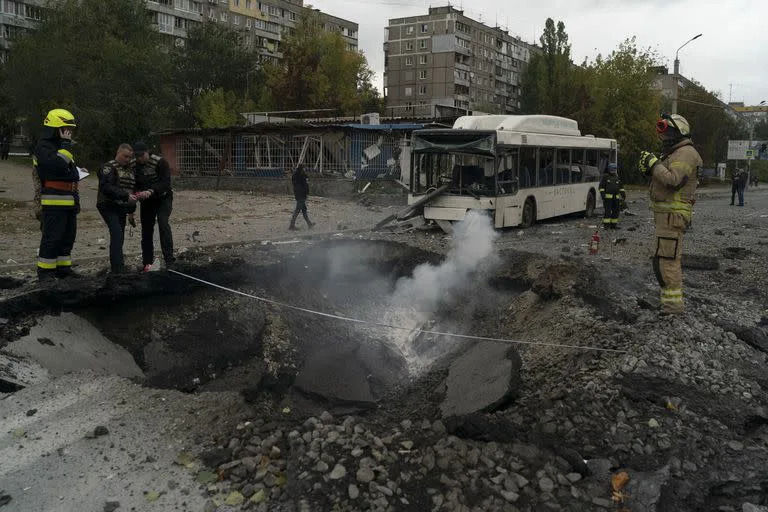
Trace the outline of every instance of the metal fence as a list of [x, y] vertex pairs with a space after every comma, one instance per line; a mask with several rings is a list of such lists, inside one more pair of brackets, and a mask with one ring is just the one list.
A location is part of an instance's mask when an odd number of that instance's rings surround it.
[[363, 179], [400, 179], [400, 152], [405, 140], [409, 138], [410, 132], [398, 130], [381, 130], [340, 128], [305, 132], [281, 131], [258, 133], [238, 133], [207, 135], [179, 134], [174, 136], [176, 167], [181, 177], [211, 176], [256, 177], [282, 177], [290, 174], [297, 165], [304, 164], [308, 172], [324, 175]]

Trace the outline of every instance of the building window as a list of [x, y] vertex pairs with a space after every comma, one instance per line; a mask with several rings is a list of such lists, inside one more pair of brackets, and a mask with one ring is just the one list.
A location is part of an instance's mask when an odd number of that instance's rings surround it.
[[428, 24], [421, 24], [421, 25], [420, 29], [421, 33], [426, 33], [428, 30]]
[[220, 14], [220, 20], [226, 22], [228, 18], [228, 14], [226, 11], [222, 11]]
[[414, 28], [413, 26], [409, 26], [407, 27], [406, 28], [406, 34], [411, 35], [414, 33]]
[[291, 11], [289, 11], [288, 14], [288, 19], [291, 21], [296, 21], [297, 17], [296, 13]]
[[427, 63], [427, 56], [425, 55], [420, 55], [419, 58], [419, 64], [424, 65], [428, 64]]
[[406, 51], [412, 51], [413, 49], [413, 42], [409, 41], [410, 42], [406, 42]]
[[251, 9], [252, 7], [252, 0], [246, 0], [246, 7], [247, 9]]
[[419, 91], [418, 89], [419, 95], [426, 95], [427, 93], [427, 86], [425, 85], [421, 85], [423, 86], [419, 86]]
[[419, 41], [419, 49], [426, 49], [427, 47], [427, 41], [426, 39], [422, 39], [420, 40]]
[[413, 65], [413, 57], [409, 56], [405, 57], [405, 64], [406, 66], [410, 66]]
[[252, 25], [252, 21], [251, 18], [246, 18], [246, 29], [250, 30]]
[[420, 70], [419, 75], [419, 79], [426, 79], [427, 77], [427, 70]]
[[233, 14], [233, 24], [239, 26], [240, 24], [240, 16], [235, 14], [234, 16]]
[[404, 90], [404, 95], [408, 97], [412, 96], [412, 87], [405, 87]]

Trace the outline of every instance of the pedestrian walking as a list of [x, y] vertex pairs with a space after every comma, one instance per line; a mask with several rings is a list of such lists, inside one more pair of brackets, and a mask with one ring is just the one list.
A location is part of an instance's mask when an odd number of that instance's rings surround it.
[[662, 143], [662, 152], [660, 159], [646, 151], [642, 151], [639, 165], [640, 171], [650, 177], [650, 199], [656, 228], [654, 253], [652, 261], [655, 274], [661, 288], [661, 314], [680, 314], [684, 312], [681, 260], [683, 249], [683, 233], [691, 222], [693, 206], [695, 199], [698, 171], [702, 164], [702, 160], [690, 137], [690, 125], [684, 117], [678, 114], [664, 114], [655, 126]]
[[603, 203], [604, 210], [603, 223], [603, 227], [607, 229], [620, 229], [618, 225], [622, 202], [626, 200], [626, 195], [624, 187], [618, 175], [617, 163], [609, 163], [604, 175], [599, 184], [599, 190]]
[[133, 146], [135, 160], [134, 167], [135, 184], [137, 192], [136, 196], [140, 201], [141, 241], [143, 265], [143, 272], [151, 271], [154, 260], [154, 226], [157, 221], [161, 248], [166, 268], [172, 266], [175, 261], [173, 243], [173, 238], [169, 220], [172, 212], [173, 198], [170, 167], [166, 160], [159, 155], [151, 154], [144, 142], [138, 141]]
[[303, 164], [299, 164], [294, 171], [292, 175], [292, 183], [294, 195], [296, 201], [296, 205], [290, 221], [289, 230], [297, 230], [295, 223], [300, 211], [306, 222], [309, 229], [313, 228], [315, 224], [309, 220], [306, 202], [309, 192], [308, 178]]
[[38, 278], [43, 281], [58, 277], [73, 276], [71, 253], [76, 238], [77, 226], [77, 215], [80, 210], [78, 187], [79, 175], [72, 152], [73, 142], [73, 132], [77, 125], [73, 114], [65, 109], [58, 108], [50, 111], [45, 118], [40, 139], [34, 150], [33, 160], [34, 172], [40, 184], [41, 237], [37, 266]]
[[123, 249], [127, 216], [133, 226], [135, 226], [133, 215], [136, 209], [136, 202], [134, 170], [132, 166], [133, 152], [132, 146], [124, 142], [118, 148], [114, 159], [107, 162], [98, 173], [99, 185], [97, 199], [97, 208], [108, 228], [110, 237], [109, 254], [111, 273], [116, 274], [126, 272]]

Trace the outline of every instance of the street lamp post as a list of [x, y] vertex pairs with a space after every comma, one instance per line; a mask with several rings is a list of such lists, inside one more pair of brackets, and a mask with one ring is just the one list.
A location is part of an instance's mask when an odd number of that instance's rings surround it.
[[679, 78], [679, 61], [678, 54], [681, 49], [688, 44], [694, 40], [704, 35], [700, 33], [687, 41], [677, 49], [675, 56], [674, 65], [674, 73], [673, 77], [674, 81], [674, 93], [672, 105], [672, 113], [675, 114], [677, 113], [678, 98]]

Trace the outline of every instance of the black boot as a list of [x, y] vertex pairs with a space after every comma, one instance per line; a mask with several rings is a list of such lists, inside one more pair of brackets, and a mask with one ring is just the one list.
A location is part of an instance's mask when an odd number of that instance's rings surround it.
[[308, 220], [307, 221], [308, 229], [312, 230], [315, 225], [316, 224]]
[[291, 231], [295, 231], [299, 229], [295, 226], [296, 225], [292, 223], [289, 227], [288, 229]]
[[77, 278], [81, 277], [79, 273], [74, 272], [72, 268], [67, 266], [68, 267], [58, 267], [56, 270], [56, 277], [61, 279], [66, 278]]

